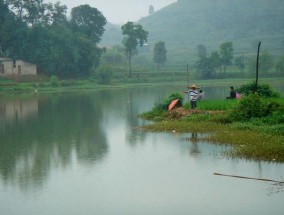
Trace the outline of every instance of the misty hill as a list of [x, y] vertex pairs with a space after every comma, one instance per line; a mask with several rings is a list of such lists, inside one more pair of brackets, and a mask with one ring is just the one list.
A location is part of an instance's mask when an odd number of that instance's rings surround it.
[[[157, 41], [165, 41], [168, 51], [168, 58], [172, 60], [172, 63], [182, 63], [190, 60], [191, 57], [197, 55], [197, 46], [201, 44], [205, 45], [209, 52], [218, 50], [221, 43], [229, 41], [233, 42], [235, 54], [247, 55], [252, 54], [256, 51], [258, 42], [262, 40], [262, 49], [266, 49], [273, 54], [284, 54], [284, 0], [194, 0], [178, 0], [178, 1], [139, 21], [143, 28], [149, 32], [148, 44], [152, 48]], [[112, 38], [107, 38], [114, 44], [114, 40], [120, 36], [120, 40], [116, 43], [121, 45], [120, 29], [116, 29], [116, 34], [112, 31]], [[105, 36], [107, 36], [109, 31], [107, 31]]]

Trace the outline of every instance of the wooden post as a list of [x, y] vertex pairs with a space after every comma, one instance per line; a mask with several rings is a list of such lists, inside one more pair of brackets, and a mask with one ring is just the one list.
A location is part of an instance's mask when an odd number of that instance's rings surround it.
[[259, 42], [258, 47], [257, 57], [256, 66], [256, 75], [255, 88], [255, 92], [257, 92], [258, 85], [258, 81], [259, 69], [259, 55], [261, 42]]

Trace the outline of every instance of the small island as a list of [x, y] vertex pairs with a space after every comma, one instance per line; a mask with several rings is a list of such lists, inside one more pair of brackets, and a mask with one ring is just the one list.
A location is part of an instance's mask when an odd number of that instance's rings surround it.
[[[228, 152], [226, 156], [237, 157], [252, 160], [260, 160], [284, 163], [284, 99], [277, 93], [271, 90], [269, 84], [260, 84], [256, 90], [254, 89], [255, 83], [250, 83], [241, 86], [237, 89], [242, 95], [242, 99], [216, 100], [200, 100], [196, 109], [190, 111], [188, 103], [183, 104], [183, 95], [179, 92], [171, 94], [162, 104], [158, 104], [149, 111], [140, 115], [141, 118], [154, 121], [155, 123], [143, 127], [144, 131], [167, 132], [184, 132], [207, 133], [208, 135], [199, 139], [201, 141], [208, 141], [217, 144], [230, 144], [234, 146], [232, 151]], [[170, 111], [168, 111], [168, 106], [174, 99], [179, 99], [180, 102]]]

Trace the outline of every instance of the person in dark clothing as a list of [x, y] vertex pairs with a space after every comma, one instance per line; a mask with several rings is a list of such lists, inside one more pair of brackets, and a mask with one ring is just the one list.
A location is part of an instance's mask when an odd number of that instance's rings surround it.
[[227, 99], [236, 99], [236, 91], [235, 91], [233, 86], [231, 86], [230, 89], [230, 96], [228, 97], [225, 98]]

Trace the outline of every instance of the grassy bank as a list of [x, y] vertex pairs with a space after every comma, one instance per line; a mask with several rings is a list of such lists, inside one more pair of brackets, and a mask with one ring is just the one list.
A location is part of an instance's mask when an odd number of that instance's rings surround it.
[[[195, 116], [193, 120], [190, 116], [184, 119], [176, 119], [166, 120], [166, 119], [144, 127], [145, 131], [173, 132], [171, 131], [180, 132], [209, 133], [208, 136], [199, 141], [207, 141], [218, 144], [230, 144], [235, 146], [232, 151], [228, 153], [229, 156], [243, 158], [251, 160], [260, 160], [280, 162], [284, 162], [284, 134], [283, 136], [284, 125], [272, 127], [270, 126], [256, 126], [252, 124], [244, 123], [236, 123], [228, 124], [220, 122], [213, 122], [217, 119], [212, 119], [211, 117]], [[276, 134], [277, 132], [270, 133], [269, 130], [282, 130], [281, 134]]]
[[[230, 116], [234, 107], [238, 105], [239, 101], [235, 100], [231, 101], [223, 101], [206, 101], [198, 106], [198, 112], [194, 114], [190, 112], [186, 115], [182, 117], [173, 111], [169, 112], [165, 110], [161, 110], [154, 108], [149, 112], [141, 114], [142, 118], [155, 121], [156, 123], [143, 127], [146, 131], [163, 132], [182, 132], [207, 133], [206, 137], [198, 140], [202, 141], [206, 141], [217, 144], [229, 144], [234, 146], [232, 150], [227, 153], [228, 156], [242, 158], [250, 160], [260, 160], [276, 162], [284, 162], [284, 110], [265, 117], [253, 117], [248, 120], [233, 120]], [[284, 108], [284, 98], [278, 98], [273, 100], [282, 105], [279, 109]], [[214, 110], [223, 110], [223, 112], [217, 112]]]
[[[187, 82], [188, 78], [183, 73], [185, 72], [178, 72], [178, 75], [173, 72], [160, 72], [156, 74], [153, 73], [145, 78], [143, 75], [134, 73], [132, 78], [128, 78], [126, 73], [122, 79], [121, 76], [116, 77], [116, 76], [107, 83], [102, 84], [96, 79], [92, 78], [77, 80], [74, 79], [62, 80], [55, 77], [48, 78], [48, 77], [35, 76], [31, 77], [11, 78], [0, 77], [0, 94], [30, 92], [72, 91], [83, 90], [108, 89], [115, 88], [141, 86], [177, 86], [181, 87], [185, 89], [188, 83]], [[254, 79], [217, 79], [215, 80], [195, 80], [193, 82], [199, 86], [214, 87], [227, 87], [231, 85], [237, 87], [245, 83], [252, 82]], [[276, 87], [284, 85], [284, 78], [267, 78], [260, 81], [271, 85]], [[173, 77], [172, 79], [168, 77]]]

